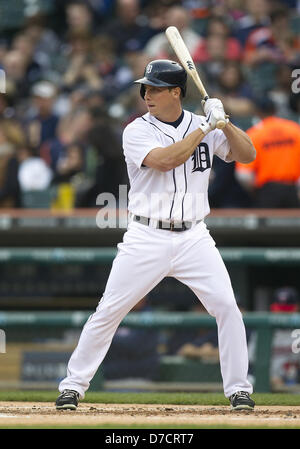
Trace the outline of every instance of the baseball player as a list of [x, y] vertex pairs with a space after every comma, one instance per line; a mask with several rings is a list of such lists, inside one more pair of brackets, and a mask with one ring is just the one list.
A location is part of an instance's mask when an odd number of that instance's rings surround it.
[[[164, 278], [172, 276], [191, 288], [208, 312], [215, 317], [217, 323], [221, 371], [225, 396], [230, 400], [232, 409], [253, 409], [255, 404], [250, 397], [252, 386], [247, 379], [248, 357], [245, 329], [241, 314], [236, 302], [228, 273], [212, 238], [203, 220], [209, 212], [207, 193], [212, 159], [215, 154], [226, 162], [237, 161], [248, 163], [255, 159], [255, 150], [249, 137], [242, 131], [229, 122], [220, 99], [209, 99], [203, 105], [206, 116], [196, 115], [182, 108], [182, 99], [186, 91], [187, 74], [180, 64], [169, 60], [154, 60], [146, 66], [144, 77], [134, 82], [140, 83], [140, 92], [149, 112], [130, 123], [125, 129], [123, 135], [123, 147], [130, 182], [129, 201], [129, 224], [114, 260], [104, 293], [94, 313], [90, 316], [83, 329], [77, 346], [68, 363], [67, 376], [59, 384], [60, 394], [56, 402], [56, 409], [76, 409], [79, 399], [83, 397], [91, 381], [108, 350], [117, 328], [127, 313]], [[227, 124], [223, 130], [216, 129], [216, 123], [220, 120], [226, 120]]]

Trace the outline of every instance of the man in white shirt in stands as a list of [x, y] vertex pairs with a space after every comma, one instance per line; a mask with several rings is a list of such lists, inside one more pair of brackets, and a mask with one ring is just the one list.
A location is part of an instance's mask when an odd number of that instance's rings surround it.
[[[83, 398], [86, 390], [108, 350], [117, 328], [127, 313], [165, 277], [173, 277], [190, 287], [209, 313], [217, 319], [221, 371], [225, 396], [230, 400], [231, 408], [253, 410], [255, 403], [250, 397], [253, 389], [247, 378], [248, 370], [248, 356], [245, 329], [241, 314], [236, 302], [227, 270], [203, 220], [210, 211], [207, 196], [210, 170], [214, 154], [227, 162], [236, 161], [248, 163], [254, 160], [256, 152], [249, 137], [241, 130], [229, 122], [220, 99], [208, 99], [203, 106], [206, 116], [200, 116], [183, 109], [182, 102], [186, 89], [186, 72], [177, 62], [166, 60], [154, 60], [146, 66], [144, 77], [136, 81], [140, 86], [140, 91], [149, 112], [130, 123], [125, 129], [123, 135], [123, 145], [130, 183], [129, 202], [129, 224], [122, 243], [118, 244], [118, 252], [113, 264], [104, 293], [95, 312], [88, 320], [84, 327], [77, 346], [69, 361], [67, 375], [59, 385], [60, 394], [56, 402], [57, 409], [76, 409], [79, 398]], [[216, 129], [216, 122], [224, 119], [227, 123], [223, 130]]]

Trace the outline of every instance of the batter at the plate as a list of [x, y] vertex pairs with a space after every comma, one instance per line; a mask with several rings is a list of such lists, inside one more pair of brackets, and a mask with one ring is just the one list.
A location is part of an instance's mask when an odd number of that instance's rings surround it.
[[[79, 398], [83, 398], [92, 378], [106, 355], [117, 328], [127, 313], [166, 276], [174, 277], [189, 287], [217, 322], [221, 372], [223, 380], [224, 394], [229, 399], [232, 409], [254, 409], [254, 402], [250, 397], [252, 386], [247, 379], [248, 365], [248, 355], [244, 323], [236, 302], [227, 270], [203, 220], [209, 212], [207, 193], [212, 159], [215, 154], [226, 162], [235, 161], [248, 163], [254, 160], [256, 152], [249, 137], [241, 130], [229, 122], [220, 99], [208, 99], [203, 106], [206, 116], [199, 116], [181, 108], [186, 89], [186, 72], [178, 63], [167, 60], [155, 60], [147, 65], [143, 78], [136, 81], [140, 86], [140, 93], [146, 103], [148, 113], [136, 119], [125, 128], [123, 135], [123, 147], [130, 182], [129, 203], [129, 224], [114, 260], [104, 293], [94, 314], [90, 316], [82, 331], [78, 344], [68, 363], [67, 375], [59, 385], [60, 394], [56, 402], [57, 409], [76, 409]], [[216, 123], [220, 120], [226, 120], [226, 126], [222, 130], [216, 129]]]

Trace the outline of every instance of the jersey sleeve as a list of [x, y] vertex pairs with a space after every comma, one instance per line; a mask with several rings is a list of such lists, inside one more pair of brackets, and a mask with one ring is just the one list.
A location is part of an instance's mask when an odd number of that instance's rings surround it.
[[221, 130], [217, 129], [213, 131], [214, 145], [214, 154], [218, 156], [221, 159], [226, 162], [232, 162], [232, 159], [231, 159], [227, 157], [230, 150], [230, 146], [228, 141], [225, 135]]
[[124, 153], [126, 160], [133, 162], [138, 168], [141, 168], [143, 161], [149, 152], [155, 148], [161, 147], [161, 143], [157, 140], [155, 134], [151, 130], [151, 125], [146, 122], [144, 123], [132, 123], [126, 127], [123, 133], [123, 147]]

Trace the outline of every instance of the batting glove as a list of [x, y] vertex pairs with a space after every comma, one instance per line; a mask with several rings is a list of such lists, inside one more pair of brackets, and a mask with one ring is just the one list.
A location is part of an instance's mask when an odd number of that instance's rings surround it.
[[219, 99], [215, 98], [210, 98], [212, 99], [206, 99], [208, 100], [202, 102], [203, 108], [207, 118], [207, 120], [211, 127], [211, 129], [215, 129], [217, 124], [219, 121], [223, 121], [226, 123], [230, 122], [229, 121], [228, 117], [225, 113], [224, 108], [222, 103]]

